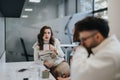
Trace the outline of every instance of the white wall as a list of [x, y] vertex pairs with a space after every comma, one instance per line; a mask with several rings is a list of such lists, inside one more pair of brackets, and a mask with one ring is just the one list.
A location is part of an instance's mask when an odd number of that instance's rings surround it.
[[1, 54], [3, 53], [4, 50], [5, 52], [5, 40], [4, 42], [5, 38], [4, 25], [4, 18], [2, 17], [0, 17], [0, 63], [5, 62], [5, 54]]
[[111, 29], [109, 30], [111, 30], [110, 33], [111, 34], [116, 34], [120, 41], [120, 8], [119, 10], [120, 6], [120, 3], [119, 5], [120, 1], [120, 0], [108, 0], [108, 18], [110, 26]]
[[5, 49], [4, 44], [4, 18], [2, 17], [0, 17], [0, 54], [5, 50], [4, 47]]

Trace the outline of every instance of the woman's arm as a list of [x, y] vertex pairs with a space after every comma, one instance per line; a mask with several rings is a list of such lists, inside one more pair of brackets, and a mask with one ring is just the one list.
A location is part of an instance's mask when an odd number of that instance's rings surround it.
[[33, 46], [34, 51], [33, 56], [34, 54], [34, 61], [36, 62], [39, 58], [39, 47], [37, 45], [37, 41]]
[[36, 62], [39, 58], [39, 53], [35, 48], [34, 50], [34, 61]]
[[64, 53], [61, 47], [60, 46], [60, 41], [57, 39], [55, 39], [55, 47], [58, 54], [58, 56], [63, 58], [64, 57]]

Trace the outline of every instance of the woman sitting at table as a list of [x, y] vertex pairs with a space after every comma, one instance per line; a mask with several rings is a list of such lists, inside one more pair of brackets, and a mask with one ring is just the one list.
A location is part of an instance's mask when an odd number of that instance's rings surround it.
[[68, 77], [70, 74], [70, 70], [69, 65], [64, 59], [64, 54], [60, 46], [60, 44], [59, 40], [53, 37], [53, 33], [51, 27], [47, 26], [43, 26], [40, 31], [40, 32], [37, 37], [38, 39], [38, 40], [34, 45], [33, 47], [34, 51], [34, 61], [37, 62], [40, 56], [41, 51], [44, 51], [44, 44], [47, 44], [45, 43], [49, 44], [49, 50], [53, 51], [57, 57], [56, 61], [53, 63], [48, 62], [50, 61], [45, 61], [43, 62], [46, 67], [50, 69], [50, 71], [56, 79], [58, 76], [64, 77]]

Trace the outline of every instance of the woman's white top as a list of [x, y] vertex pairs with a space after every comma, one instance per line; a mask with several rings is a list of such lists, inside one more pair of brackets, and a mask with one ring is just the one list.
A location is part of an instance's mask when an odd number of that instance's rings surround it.
[[80, 46], [77, 48], [75, 53], [73, 57], [73, 61], [71, 67], [71, 77], [72, 79], [70, 80], [120, 80], [120, 43], [115, 36], [110, 36], [110, 37], [103, 41], [101, 44], [94, 48], [92, 50], [94, 54], [95, 55], [91, 55], [89, 58], [87, 57], [88, 55], [87, 51], [82, 47]]
[[[60, 44], [59, 40], [55, 38], [55, 42], [54, 47], [56, 48], [58, 55], [57, 54], [57, 59], [54, 64], [55, 65], [59, 64], [60, 63], [64, 60], [64, 54], [60, 46]], [[34, 60], [36, 63], [39, 59], [39, 57], [41, 50], [39, 50], [38, 42], [37, 42], [33, 45], [34, 53]]]

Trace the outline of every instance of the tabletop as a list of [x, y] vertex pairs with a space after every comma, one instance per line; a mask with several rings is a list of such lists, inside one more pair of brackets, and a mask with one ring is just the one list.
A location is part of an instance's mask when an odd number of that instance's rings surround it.
[[[43, 79], [42, 76], [42, 71], [46, 70], [46, 69], [43, 65], [34, 63], [35, 62], [12, 62], [8, 63], [2, 63], [0, 66], [0, 80], [56, 80], [51, 74], [50, 72], [49, 74], [49, 78], [47, 78]], [[21, 70], [23, 71], [18, 71]]]

